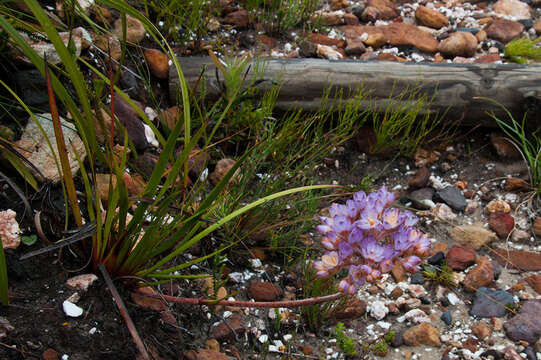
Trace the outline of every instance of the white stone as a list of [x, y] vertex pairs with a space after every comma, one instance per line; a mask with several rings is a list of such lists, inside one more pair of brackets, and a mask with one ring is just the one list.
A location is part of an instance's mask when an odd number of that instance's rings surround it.
[[149, 144], [157, 148], [159, 148], [159, 143], [154, 133], [150, 127], [146, 124], [143, 124], [144, 128], [145, 134], [146, 139]]
[[447, 295], [448, 300], [451, 305], [456, 305], [460, 300], [455, 293], [451, 292], [450, 291]]
[[382, 320], [388, 314], [389, 310], [383, 301], [373, 301], [369, 306], [370, 310], [369, 311], [370, 315], [377, 320]]
[[317, 53], [320, 57], [331, 60], [339, 60], [343, 58], [342, 54], [331, 47], [326, 45], [319, 45], [318, 43], [317, 48]]
[[413, 309], [404, 314], [405, 319], [413, 323], [417, 324], [425, 322], [430, 322], [430, 319], [428, 315], [423, 311], [419, 309]]
[[78, 275], [71, 278], [66, 281], [66, 285], [70, 288], [85, 292], [94, 282], [99, 279], [96, 275], [92, 274], [80, 274], [82, 275]]
[[63, 309], [66, 315], [72, 317], [78, 317], [82, 315], [83, 314], [83, 310], [82, 308], [67, 300], [63, 302]]
[[244, 280], [243, 274], [239, 272], [234, 272], [229, 274], [229, 279], [234, 282], [237, 283], [242, 283]]
[[264, 334], [260, 336], [259, 335], [258, 341], [263, 344], [264, 342], [265, 344], [268, 340], [268, 335]]
[[262, 263], [260, 259], [256, 258], [251, 258], [253, 259], [249, 259], [249, 261], [252, 267], [254, 268], [258, 268], [262, 267]]

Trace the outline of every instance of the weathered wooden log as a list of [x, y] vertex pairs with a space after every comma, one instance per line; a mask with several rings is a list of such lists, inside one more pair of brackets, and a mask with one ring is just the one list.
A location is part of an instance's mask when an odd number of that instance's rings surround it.
[[[258, 61], [257, 66], [264, 66], [264, 78], [282, 84], [276, 105], [278, 110], [287, 110], [297, 106], [311, 112], [319, 108], [324, 90], [331, 87], [332, 91], [343, 91], [343, 99], [352, 99], [361, 88], [369, 91], [370, 95], [364, 105], [383, 109], [390, 104], [396, 105], [396, 101], [389, 98], [409, 89], [417, 89], [427, 94], [431, 101], [425, 110], [433, 114], [446, 114], [446, 118], [453, 120], [463, 119], [463, 125], [475, 125], [496, 126], [495, 122], [486, 114], [490, 112], [501, 118], [507, 118], [505, 111], [494, 103], [481, 98], [489, 98], [504, 106], [519, 120], [528, 111], [529, 122], [540, 124], [538, 113], [541, 113], [541, 66], [533, 65], [501, 64], [462, 64], [379, 62], [345, 61], [332, 61], [320, 59], [270, 59]], [[223, 78], [217, 79], [215, 67], [209, 57], [181, 57], [180, 62], [185, 78], [192, 87], [200, 77], [203, 68], [205, 68], [203, 79], [209, 99], [215, 98], [221, 91], [220, 82]], [[178, 75], [173, 67], [170, 73], [170, 95], [175, 98], [179, 93]], [[271, 85], [269, 80], [257, 87], [263, 91]], [[254, 76], [252, 71], [246, 83]]]

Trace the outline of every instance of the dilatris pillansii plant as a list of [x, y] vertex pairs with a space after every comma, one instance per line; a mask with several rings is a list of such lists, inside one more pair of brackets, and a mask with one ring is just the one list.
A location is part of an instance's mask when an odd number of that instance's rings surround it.
[[332, 204], [329, 208], [329, 217], [321, 217], [321, 225], [317, 225], [317, 231], [322, 234], [321, 244], [327, 250], [320, 260], [313, 263], [317, 271], [317, 276], [324, 277], [337, 272], [344, 268], [349, 268], [348, 276], [339, 283], [339, 291], [345, 294], [353, 294], [361, 286], [368, 282], [374, 282], [381, 278], [382, 274], [391, 271], [396, 261], [400, 261], [406, 271], [414, 273], [419, 270], [419, 265], [422, 257], [428, 254], [430, 247], [430, 241], [423, 233], [414, 227], [418, 220], [412, 212], [390, 207], [395, 199], [395, 194], [389, 191], [383, 186], [379, 190], [368, 195], [362, 191], [355, 193], [352, 200], [347, 200], [346, 204]]

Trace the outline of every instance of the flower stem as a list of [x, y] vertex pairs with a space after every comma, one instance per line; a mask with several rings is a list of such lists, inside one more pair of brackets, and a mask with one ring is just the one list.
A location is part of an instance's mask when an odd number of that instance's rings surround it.
[[344, 296], [342, 293], [337, 293], [330, 295], [299, 300], [284, 301], [266, 302], [242, 301], [216, 300], [197, 298], [191, 298], [179, 297], [157, 294], [150, 294], [142, 289], [138, 289], [137, 292], [146, 296], [157, 298], [172, 302], [197, 305], [219, 306], [231, 306], [257, 308], [290, 308], [308, 306], [317, 304], [336, 300]]

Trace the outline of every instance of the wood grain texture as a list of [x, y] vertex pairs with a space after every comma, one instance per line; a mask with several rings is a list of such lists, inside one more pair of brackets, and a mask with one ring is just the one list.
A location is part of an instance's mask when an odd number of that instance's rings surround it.
[[[475, 64], [409, 63], [389, 62], [333, 61], [321, 59], [271, 59], [258, 61], [259, 67], [263, 63], [265, 70], [263, 78], [283, 84], [276, 105], [278, 110], [286, 110], [295, 107], [301, 107], [310, 112], [319, 107], [323, 91], [331, 86], [334, 91], [342, 90], [349, 96], [354, 95], [360, 87], [370, 91], [372, 104], [381, 109], [393, 102], [388, 99], [393, 94], [399, 94], [402, 90], [418, 87], [433, 100], [426, 110], [431, 113], [446, 113], [446, 118], [454, 120], [464, 117], [463, 124], [468, 125], [481, 124], [491, 126], [496, 126], [495, 122], [485, 113], [492, 112], [500, 118], [507, 118], [503, 110], [491, 102], [475, 98], [484, 97], [494, 99], [512, 112], [516, 119], [522, 119], [525, 109], [528, 109], [529, 120], [541, 125], [538, 114], [541, 107], [541, 66], [533, 65], [501, 64]], [[209, 57], [181, 57], [180, 62], [185, 76], [189, 84], [194, 85], [205, 66], [205, 81], [209, 98], [216, 97], [219, 93], [219, 83], [215, 75], [215, 67]], [[177, 72], [172, 68], [170, 75], [170, 94], [174, 98], [179, 90]], [[264, 85], [259, 88], [263, 91], [268, 85]], [[366, 107], [371, 104], [367, 100]]]

